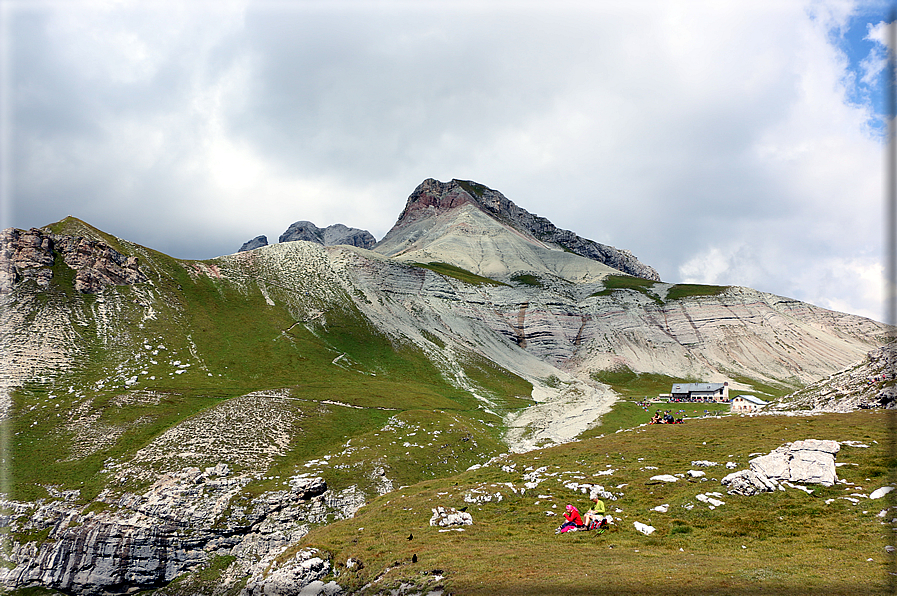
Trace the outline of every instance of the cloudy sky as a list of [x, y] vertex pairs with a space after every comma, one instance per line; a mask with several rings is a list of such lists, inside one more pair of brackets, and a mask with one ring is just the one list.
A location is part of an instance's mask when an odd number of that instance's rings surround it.
[[882, 320], [883, 25], [889, 5], [842, 1], [658, 2], [318, 1], [178, 3], [119, 0], [40, 2], [2, 0], [2, 212], [2, 227], [39, 227], [72, 214], [108, 232], [182, 258], [205, 258], [235, 252], [244, 241], [263, 233], [273, 242], [296, 219], [366, 228], [380, 239], [394, 223], [409, 194], [424, 178], [475, 180], [500, 191], [520, 206], [591, 239], [630, 250], [668, 281], [743, 285]]

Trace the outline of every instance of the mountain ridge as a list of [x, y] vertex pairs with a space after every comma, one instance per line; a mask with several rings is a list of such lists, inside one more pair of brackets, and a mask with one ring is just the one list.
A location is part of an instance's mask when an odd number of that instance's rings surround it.
[[[601, 434], [603, 417], [621, 400], [604, 371], [669, 381], [687, 378], [721, 381], [772, 400], [843, 369], [883, 343], [894, 330], [881, 323], [747, 288], [674, 284], [635, 277], [551, 243], [487, 213], [461, 182], [433, 183], [434, 195], [413, 209], [391, 237], [372, 249], [304, 241], [284, 242], [202, 261], [177, 259], [107, 234], [73, 217], [30, 232], [7, 230], [0, 236], [0, 271], [8, 272], [8, 290], [0, 294], [0, 424], [6, 445], [2, 506], [9, 515], [9, 549], [0, 549], [0, 581], [11, 590], [36, 585], [78, 594], [119, 594], [138, 589], [168, 589], [169, 581], [226, 562], [218, 580], [248, 596], [314, 528], [348, 519], [397, 487], [451, 488], [466, 470], [528, 452], [535, 469], [542, 449]], [[133, 265], [142, 277], [107, 276], [99, 286], [77, 286], [77, 276], [86, 270], [89, 278], [120, 262]], [[405, 491], [385, 497], [400, 503]]]

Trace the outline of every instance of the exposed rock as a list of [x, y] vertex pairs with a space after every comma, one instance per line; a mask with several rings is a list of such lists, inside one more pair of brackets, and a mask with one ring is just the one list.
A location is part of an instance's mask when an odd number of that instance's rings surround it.
[[779, 399], [773, 408], [778, 410], [795, 408], [819, 411], [845, 412], [870, 408], [897, 408], [897, 344], [892, 343], [868, 352], [862, 360], [811, 384], [796, 392]]
[[646, 484], [650, 484], [669, 483], [677, 482], [679, 480], [675, 476], [667, 474], [652, 476]]
[[542, 243], [548, 243], [609, 266], [619, 271], [642, 278], [660, 281], [660, 276], [653, 268], [642, 263], [630, 252], [582, 238], [573, 232], [557, 228], [547, 219], [530, 213], [516, 205], [499, 192], [474, 182], [454, 180], [444, 183], [431, 178], [422, 182], [408, 198], [405, 208], [394, 226], [382, 242], [401, 234], [401, 230], [418, 221], [467, 204], [473, 205], [500, 221], [508, 224]]
[[366, 249], [372, 248], [376, 242], [374, 237], [370, 232], [356, 228], [351, 228], [341, 224], [335, 224], [323, 229], [319, 228], [311, 222], [305, 221], [296, 221], [279, 238], [279, 242], [308, 241], [327, 246], [348, 245]]
[[290, 225], [286, 231], [279, 237], [279, 242], [304, 241], [312, 242], [323, 245], [324, 243], [323, 231], [310, 221], [297, 221]]
[[61, 253], [66, 264], [77, 272], [74, 284], [77, 291], [84, 293], [97, 293], [105, 286], [112, 285], [131, 285], [144, 282], [148, 279], [139, 269], [137, 257], [126, 257], [102, 242], [79, 237], [52, 235], [57, 251]]
[[776, 483], [771, 481], [760, 472], [755, 472], [752, 470], [748, 469], [729, 474], [722, 479], [721, 483], [728, 488], [728, 494], [737, 494], [745, 496], [750, 496], [764, 492], [771, 492], [777, 489], [785, 490]]
[[266, 235], [260, 235], [243, 244], [237, 252], [244, 252], [256, 249], [268, 245], [268, 241]]
[[376, 243], [374, 236], [366, 230], [348, 227], [338, 223], [323, 229], [324, 246], [348, 245], [366, 249], [372, 248]]
[[751, 495], [783, 488], [778, 483], [791, 482], [832, 486], [837, 480], [835, 461], [835, 454], [841, 449], [837, 441], [808, 439], [780, 447], [768, 454], [750, 460], [750, 469], [732, 473], [722, 479], [722, 484], [729, 487], [729, 494]]
[[655, 531], [655, 527], [639, 522], [632, 522], [636, 530], [644, 534], [649, 536]]
[[334, 582], [325, 583], [321, 580], [329, 573], [331, 568], [330, 563], [319, 557], [317, 549], [302, 549], [293, 557], [267, 576], [258, 575], [250, 578], [241, 592], [241, 596], [311, 596], [339, 594], [342, 589]]
[[40, 288], [46, 288], [49, 284], [52, 277], [52, 271], [49, 267], [54, 264], [53, 242], [51, 238], [35, 227], [28, 231], [19, 230], [14, 228], [9, 228], [0, 232], [0, 294], [9, 293], [16, 283], [32, 278]]
[[473, 525], [472, 517], [468, 512], [458, 511], [454, 508], [445, 508], [440, 506], [432, 509], [433, 514], [429, 522], [430, 526], [446, 527], [456, 525]]
[[[41, 506], [32, 514], [7, 518], [7, 525], [14, 531], [49, 530], [48, 539], [42, 543], [13, 541], [11, 560], [17, 565], [12, 569], [0, 569], [0, 582], [12, 588], [36, 584], [63, 591], [81, 594], [115, 594], [158, 586], [206, 562], [213, 553], [237, 555], [241, 566], [261, 578], [271, 559], [290, 543], [307, 533], [309, 523], [320, 523], [346, 502], [338, 496], [327, 497], [327, 486], [321, 478], [292, 478], [289, 490], [266, 493], [253, 500], [249, 507], [234, 507], [232, 501], [252, 479], [246, 476], [231, 477], [227, 464], [219, 464], [202, 472], [197, 468], [188, 468], [173, 474], [166, 474], [143, 494], [125, 494], [120, 500], [104, 503], [105, 512], [81, 514], [81, 507], [72, 508], [64, 502], [54, 501]], [[14, 502], [4, 501], [3, 508], [26, 512]], [[319, 569], [319, 565], [306, 565], [308, 571]], [[318, 574], [306, 575], [308, 580], [319, 579]], [[293, 594], [268, 590], [265, 594]], [[351, 511], [357, 510], [357, 503], [350, 502]]]
[[0, 233], [0, 294], [9, 293], [15, 284], [28, 279], [34, 279], [40, 288], [47, 288], [53, 275], [52, 268], [56, 254], [61, 255], [65, 263], [76, 272], [74, 288], [81, 293], [97, 293], [107, 285], [131, 285], [144, 282], [148, 279], [139, 269], [138, 257], [126, 257], [103, 242], [80, 237], [56, 235], [37, 228], [26, 231], [10, 228]]
[[873, 500], [879, 499], [883, 497], [894, 490], [894, 486], [884, 486], [886, 487], [881, 487], [873, 491], [868, 497]]

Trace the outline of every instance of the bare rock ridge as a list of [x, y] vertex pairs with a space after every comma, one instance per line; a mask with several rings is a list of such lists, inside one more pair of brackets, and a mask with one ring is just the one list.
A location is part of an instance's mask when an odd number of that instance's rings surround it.
[[0, 232], [0, 294], [9, 293], [15, 284], [27, 280], [34, 280], [40, 288], [47, 288], [52, 278], [56, 254], [60, 255], [67, 266], [76, 271], [74, 286], [80, 293], [96, 293], [110, 285], [131, 285], [144, 282], [148, 279], [139, 269], [138, 258], [123, 255], [103, 242], [82, 237], [59, 235], [35, 228], [26, 231], [10, 228]]
[[641, 278], [657, 281], [662, 280], [656, 270], [640, 261], [630, 252], [582, 238], [571, 231], [558, 228], [547, 219], [533, 214], [519, 207], [499, 192], [475, 182], [456, 180], [444, 183], [431, 178], [422, 182], [409, 197], [403, 210], [396, 223], [380, 243], [395, 239], [407, 226], [422, 220], [468, 204], [475, 206], [500, 222], [507, 224], [541, 242], [559, 247], [584, 257], [597, 261], [622, 272]]

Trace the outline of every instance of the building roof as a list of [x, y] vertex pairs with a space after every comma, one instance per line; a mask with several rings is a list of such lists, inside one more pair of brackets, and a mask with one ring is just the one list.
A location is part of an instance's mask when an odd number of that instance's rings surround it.
[[672, 385], [671, 393], [674, 394], [680, 393], [705, 392], [713, 392], [718, 391], [724, 387], [725, 383], [677, 383]]
[[740, 398], [760, 406], [768, 405], [769, 402], [763, 400], [754, 396], [744, 394], [746, 395], [739, 395], [734, 398], [736, 399]]

